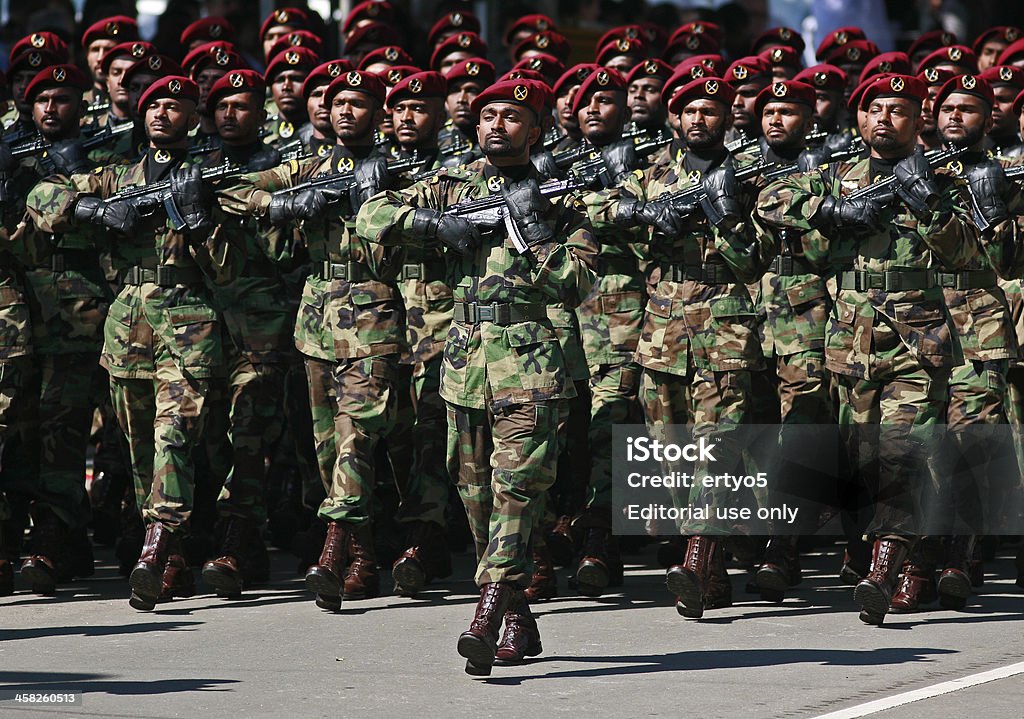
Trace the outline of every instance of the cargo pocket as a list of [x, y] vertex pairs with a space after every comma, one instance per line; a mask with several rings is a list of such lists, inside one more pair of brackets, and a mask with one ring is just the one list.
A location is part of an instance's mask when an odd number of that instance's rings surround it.
[[536, 322], [524, 322], [509, 326], [504, 332], [511, 351], [512, 368], [518, 377], [519, 386], [525, 390], [556, 387], [560, 389], [564, 386], [566, 374], [565, 361], [555, 334], [552, 329]]
[[952, 338], [946, 316], [942, 308], [935, 306], [923, 306], [919, 303], [892, 303], [889, 309], [893, 326], [899, 335], [900, 341], [909, 349], [913, 356], [927, 366], [944, 366], [944, 360], [953, 356]]
[[355, 307], [355, 320], [354, 327], [361, 341], [369, 343], [378, 338], [388, 339], [392, 337], [404, 336], [403, 317], [404, 311], [399, 309], [402, 304], [395, 291], [388, 284], [377, 281], [369, 281], [351, 285], [350, 294], [352, 302]]
[[809, 350], [820, 349], [824, 346], [825, 326], [829, 316], [830, 300], [825, 283], [821, 278], [812, 278], [786, 289], [786, 296], [793, 313], [794, 330], [801, 348]]
[[[969, 310], [969, 321], [979, 348], [983, 350], [1004, 349], [1013, 347], [1014, 333], [1008, 321], [1011, 316], [1009, 307], [1002, 295], [987, 291], [967, 293], [966, 299]], [[960, 329], [964, 335], [968, 335], [968, 328], [964, 327]], [[954, 315], [960, 317], [951, 309]]]
[[109, 307], [103, 330], [104, 336], [104, 344], [103, 353], [110, 361], [119, 366], [125, 366], [129, 355], [142, 348], [132, 346], [132, 333], [133, 307], [119, 299], [115, 299]]
[[211, 307], [200, 305], [167, 308], [167, 317], [173, 333], [174, 342], [171, 350], [175, 355], [182, 370], [200, 377], [208, 377], [222, 361], [222, 350], [219, 326], [216, 314]]
[[57, 281], [57, 292], [61, 319], [68, 328], [68, 339], [99, 339], [103, 334], [104, 321], [110, 306], [101, 289], [82, 279], [63, 279]]
[[330, 326], [325, 321], [324, 305], [326, 293], [307, 281], [304, 286], [295, 322], [294, 335], [295, 344], [300, 348], [305, 345], [321, 346], [319, 339], [322, 333], [330, 332]]
[[639, 292], [616, 292], [602, 295], [600, 299], [602, 313], [606, 315], [607, 319], [612, 350], [618, 352], [632, 352], [636, 347], [640, 332], [640, 327], [643, 315], [643, 294]]
[[22, 293], [13, 286], [0, 287], [0, 357], [7, 355], [13, 356], [21, 353], [27, 349], [30, 337], [29, 325], [30, 319], [28, 306]]
[[705, 357], [711, 368], [717, 371], [754, 367], [761, 360], [760, 339], [757, 329], [757, 313], [748, 299], [732, 296], [727, 296], [710, 301], [710, 333], [700, 333]]
[[[856, 305], [843, 299], [837, 299], [831, 319], [826, 328], [826, 337], [825, 352], [827, 364], [834, 368], [859, 377], [867, 378], [871, 359], [872, 341], [871, 330], [873, 322], [873, 314], [866, 314], [862, 317], [858, 317], [858, 309]], [[874, 313], [870, 308], [866, 308], [866, 313]]]

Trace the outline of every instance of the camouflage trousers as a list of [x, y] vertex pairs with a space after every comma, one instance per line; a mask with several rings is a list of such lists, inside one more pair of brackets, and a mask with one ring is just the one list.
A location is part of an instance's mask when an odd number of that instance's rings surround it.
[[253, 362], [251, 357], [235, 349], [226, 341], [228, 376], [216, 402], [210, 402], [204, 438], [211, 453], [220, 457], [211, 461], [211, 466], [222, 466], [213, 473], [223, 478], [223, 485], [216, 501], [218, 514], [223, 517], [234, 516], [250, 520], [261, 526], [266, 519], [267, 513], [265, 503], [266, 481], [266, 459], [282, 435], [283, 429], [282, 402], [284, 391], [285, 366], [280, 363]]
[[11, 508], [5, 497], [7, 493], [18, 494], [27, 499], [33, 492], [35, 481], [34, 457], [28, 446], [29, 429], [32, 424], [35, 410], [29, 387], [32, 357], [21, 356], [13, 358], [0, 359], [0, 521], [11, 519]]
[[840, 431], [851, 464], [857, 471], [872, 505], [861, 522], [867, 535], [913, 537], [917, 535], [921, 493], [927, 480], [927, 457], [936, 451], [937, 428], [945, 422], [950, 369], [918, 368], [867, 380], [844, 375], [835, 375], [839, 401], [838, 412]]
[[343, 521], [353, 524], [360, 524], [370, 521], [375, 478], [375, 454], [378, 443], [393, 429], [396, 414], [398, 365], [397, 355], [387, 355], [353, 360], [334, 362], [305, 357], [317, 460], [327, 496], [321, 504], [318, 514], [324, 521]]
[[642, 411], [638, 399], [641, 372], [639, 366], [631, 362], [614, 365], [600, 365], [591, 368], [591, 378], [589, 384], [591, 399], [591, 410], [588, 437], [590, 452], [590, 475], [587, 487], [583, 513], [574, 525], [581, 529], [594, 526], [611, 529], [613, 427], [619, 424], [637, 424], [643, 421]]
[[86, 460], [94, 410], [101, 401], [98, 382], [101, 378], [98, 353], [36, 354], [33, 383], [37, 398], [38, 420], [32, 429], [33, 451], [36, 455], [37, 484], [34, 496], [36, 502], [53, 510], [65, 524], [74, 529], [86, 526], [90, 519], [85, 483]]
[[508, 582], [520, 588], [528, 588], [532, 574], [532, 535], [543, 511], [542, 496], [554, 484], [559, 448], [559, 427], [569, 414], [568, 400], [556, 399], [529, 404], [508, 405], [496, 410], [475, 409], [449, 404], [447, 408], [448, 432], [448, 465], [451, 475], [458, 478], [458, 489], [465, 507], [478, 561], [475, 579], [478, 586], [494, 582]]
[[452, 481], [447, 469], [447, 450], [445, 438], [437, 431], [446, 421], [446, 405], [440, 394], [440, 377], [443, 355], [439, 354], [426, 361], [402, 366], [404, 381], [398, 389], [397, 418], [394, 430], [387, 438], [388, 451], [400, 495], [398, 520], [403, 523], [417, 521], [430, 522], [445, 527], [445, 513]]
[[[705, 438], [719, 447], [717, 454], [727, 459], [711, 467], [706, 463], [696, 462], [691, 471], [698, 480], [687, 496], [678, 493], [686, 490], [672, 490], [674, 503], [678, 506], [707, 506], [711, 508], [730, 506], [734, 501], [734, 493], [726, 487], [702, 488], [698, 479], [709, 474], [742, 473], [742, 456], [734, 430], [740, 425], [750, 422], [753, 375], [749, 370], [716, 371], [692, 366], [686, 375], [678, 375], [650, 369], [643, 369], [640, 394], [647, 428], [653, 433], [665, 433], [667, 441], [674, 441], [671, 425], [693, 424], [693, 438]], [[675, 530], [683, 534], [711, 534], [728, 532], [732, 528], [713, 519], [703, 521], [691, 520], [678, 522]]]
[[206, 402], [210, 389], [210, 381], [183, 374], [176, 366], [160, 364], [153, 379], [135, 379], [110, 376], [111, 398], [117, 419], [128, 440], [137, 502], [146, 523], [158, 521], [173, 530], [184, 530], [193, 508], [195, 473], [193, 453], [201, 438]]

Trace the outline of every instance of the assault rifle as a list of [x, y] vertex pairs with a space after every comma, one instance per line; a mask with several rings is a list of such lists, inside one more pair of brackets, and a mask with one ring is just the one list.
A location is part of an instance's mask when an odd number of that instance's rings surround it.
[[[130, 131], [133, 127], [132, 121], [115, 125], [108, 125], [95, 134], [82, 140], [80, 145], [83, 150], [88, 151], [101, 146], [113, 138]], [[31, 141], [14, 147], [11, 151], [14, 158], [19, 159], [39, 154], [49, 149], [52, 143], [44, 138], [39, 137]]]
[[[150, 212], [139, 212], [144, 215], [149, 214], [159, 205], [163, 205], [174, 230], [179, 231], [188, 226], [175, 203], [171, 190], [171, 180], [167, 179], [154, 183], [129, 187], [121, 190], [103, 200], [104, 204], [108, 204], [128, 200], [134, 200], [140, 210], [146, 209]], [[242, 174], [246, 171], [244, 168], [226, 161], [220, 165], [202, 170], [201, 174], [203, 182], [211, 182]]]
[[[590, 143], [582, 140], [578, 145], [553, 155], [553, 160], [558, 169], [563, 171], [573, 167], [579, 162], [601, 160], [601, 150]], [[624, 132], [622, 138], [633, 140], [635, 152], [639, 155], [650, 153], [668, 144], [672, 138], [667, 132], [659, 131], [655, 136], [649, 136], [643, 131], [631, 134]]]
[[[310, 189], [335, 189], [346, 193], [353, 188], [355, 181], [354, 171], [347, 172], [323, 173], [311, 179], [293, 186], [275, 191], [273, 196], [281, 196], [295, 193]], [[425, 160], [421, 159], [415, 150], [410, 157], [399, 160], [395, 160], [387, 163], [389, 173], [396, 174], [419, 167], [424, 164]]]

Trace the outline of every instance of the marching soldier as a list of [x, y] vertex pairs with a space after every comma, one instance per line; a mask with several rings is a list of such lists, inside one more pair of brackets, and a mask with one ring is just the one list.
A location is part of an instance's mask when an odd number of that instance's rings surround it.
[[442, 164], [452, 167], [468, 163], [478, 159], [482, 156], [476, 141], [476, 130], [478, 119], [471, 109], [473, 100], [486, 88], [494, 83], [495, 73], [493, 64], [481, 58], [470, 58], [453, 66], [446, 75], [447, 89], [445, 108], [449, 118], [439, 136], [439, 151], [443, 158]]
[[306, 106], [309, 122], [300, 132], [305, 151], [316, 157], [323, 158], [330, 154], [336, 144], [336, 139], [331, 121], [331, 111], [326, 99], [327, 88], [335, 78], [352, 69], [348, 62], [340, 59], [321, 64], [311, 71], [302, 85], [301, 92], [306, 101]]
[[281, 152], [285, 152], [294, 147], [302, 147], [301, 139], [309, 120], [301, 92], [302, 85], [309, 73], [320, 64], [319, 59], [310, 49], [298, 47], [280, 53], [269, 61], [265, 76], [275, 108], [276, 114], [268, 117], [264, 127], [266, 143]]
[[92, 80], [92, 86], [86, 94], [87, 109], [82, 118], [83, 123], [89, 123], [103, 114], [108, 109], [102, 106], [109, 104], [109, 96], [102, 67], [102, 61], [105, 54], [118, 44], [138, 40], [138, 29], [135, 20], [127, 16], [119, 15], [101, 19], [89, 26], [82, 35], [81, 43], [85, 53], [85, 61]]
[[[200, 438], [204, 406], [210, 379], [223, 373], [219, 321], [203, 285], [204, 272], [221, 278], [230, 257], [211, 230], [198, 168], [190, 165], [187, 149], [188, 132], [197, 125], [198, 88], [185, 77], [168, 76], [153, 84], [138, 102], [151, 143], [144, 158], [135, 164], [110, 166], [91, 173], [43, 181], [29, 194], [28, 205], [38, 231], [59, 234], [96, 224], [105, 229], [116, 269], [120, 271], [123, 284], [106, 317], [102, 363], [110, 375], [112, 397], [117, 417], [129, 441], [138, 503], [147, 525], [143, 551], [128, 580], [132, 588], [131, 607], [151, 611], [163, 591], [166, 570], [188, 571], [181, 553], [181, 537], [187, 530], [193, 495], [192, 450]], [[118, 199], [117, 192], [163, 181], [168, 182], [169, 204], [176, 208], [184, 225], [174, 230], [169, 220], [147, 197]]]
[[[448, 466], [459, 485], [477, 548], [476, 582], [482, 591], [472, 624], [459, 640], [458, 650], [467, 660], [466, 673], [488, 675], [495, 660], [517, 662], [541, 652], [540, 636], [522, 592], [530, 583], [530, 545], [538, 517], [537, 500], [554, 483], [559, 430], [575, 390], [554, 329], [544, 308], [548, 301], [576, 305], [589, 290], [596, 245], [580, 205], [572, 199], [547, 200], [539, 188], [536, 170], [529, 163], [530, 147], [539, 140], [546, 93], [542, 84], [526, 80], [499, 82], [479, 95], [472, 109], [480, 113], [479, 139], [486, 159], [466, 168], [448, 169], [401, 192], [387, 192], [364, 205], [356, 221], [361, 235], [386, 244], [413, 242], [445, 247], [450, 283], [455, 292], [455, 317], [446, 342], [440, 392], [448, 406]], [[465, 200], [499, 198], [522, 234], [519, 250], [502, 226], [483, 234], [469, 221], [445, 212]], [[503, 619], [506, 630], [499, 649], [497, 640]]]
[[[398, 251], [361, 240], [354, 232], [354, 214], [364, 200], [393, 181], [387, 170], [384, 156], [373, 146], [374, 132], [380, 121], [385, 98], [384, 85], [376, 76], [351, 70], [331, 81], [326, 94], [338, 143], [329, 157], [287, 163], [277, 168], [244, 176], [238, 184], [220, 194], [220, 205], [230, 214], [253, 216], [268, 226], [298, 223], [315, 268], [306, 281], [295, 327], [295, 344], [305, 361], [320, 472], [328, 496], [319, 507], [319, 516], [328, 526], [320, 560], [306, 572], [306, 587], [317, 595], [317, 606], [336, 611], [344, 598], [376, 597], [380, 584], [372, 538], [371, 511], [377, 444], [394, 427], [399, 353], [406, 349], [402, 303], [396, 285]], [[345, 192], [331, 187], [288, 190], [322, 172], [347, 175], [351, 180], [351, 189]]]
[[[949, 376], [958, 352], [933, 268], [938, 263], [958, 271], [976, 252], [975, 234], [949, 175], [934, 171], [915, 145], [927, 88], [913, 76], [878, 76], [866, 88], [858, 106], [866, 111], [863, 138], [871, 149], [870, 158], [780, 180], [762, 193], [757, 216], [773, 227], [799, 232], [806, 258], [815, 263], [843, 263], [839, 292], [826, 332], [826, 368], [837, 375], [840, 425], [852, 461], [866, 480], [877, 480], [874, 512], [865, 529], [874, 542], [869, 574], [857, 584], [855, 595], [864, 623], [881, 624], [890, 606], [900, 569], [917, 536], [916, 496], [923, 473], [928, 431], [944, 422]], [[878, 177], [891, 176], [898, 201], [884, 207], [872, 196], [846, 196], [852, 188], [865, 188]], [[867, 476], [870, 461], [878, 462], [878, 477]]]

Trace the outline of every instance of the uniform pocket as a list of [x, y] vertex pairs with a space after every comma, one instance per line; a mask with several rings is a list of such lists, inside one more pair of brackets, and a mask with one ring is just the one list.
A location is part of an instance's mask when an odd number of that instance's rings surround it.
[[28, 306], [23, 295], [17, 288], [3, 285], [0, 289], [0, 349], [7, 351], [20, 350], [28, 346], [30, 335], [30, 318]]
[[827, 362], [837, 369], [842, 369], [859, 377], [867, 377], [871, 358], [872, 338], [873, 310], [866, 308], [863, 313], [859, 313], [857, 305], [842, 299], [837, 299], [829, 322], [826, 329], [825, 353]]
[[706, 330], [698, 333], [694, 327], [694, 338], [700, 337], [702, 353], [712, 369], [722, 371], [732, 369], [752, 367], [758, 363], [761, 355], [760, 340], [757, 329], [758, 317], [751, 301], [745, 297], [728, 296], [711, 300], [709, 308], [710, 316]]
[[898, 333], [901, 341], [911, 352], [916, 357], [926, 364], [941, 364], [941, 358], [952, 356], [952, 338], [945, 314], [940, 307], [906, 302], [908, 303], [892, 303], [888, 309], [893, 326]]
[[187, 370], [206, 370], [221, 363], [221, 346], [218, 321], [216, 314], [212, 308], [202, 305], [192, 305], [166, 308], [166, 315], [173, 334], [173, 351], [177, 357], [181, 368]]
[[506, 340], [510, 348], [510, 357], [513, 371], [518, 375], [519, 385], [524, 389], [549, 388], [553, 386], [563, 386], [565, 379], [565, 361], [555, 333], [551, 328], [536, 322], [524, 322], [507, 327], [505, 331]]
[[607, 324], [612, 348], [617, 351], [633, 351], [636, 347], [640, 332], [640, 325], [642, 321], [644, 304], [644, 295], [640, 292], [618, 292], [602, 295], [600, 299], [602, 312], [607, 316]]

